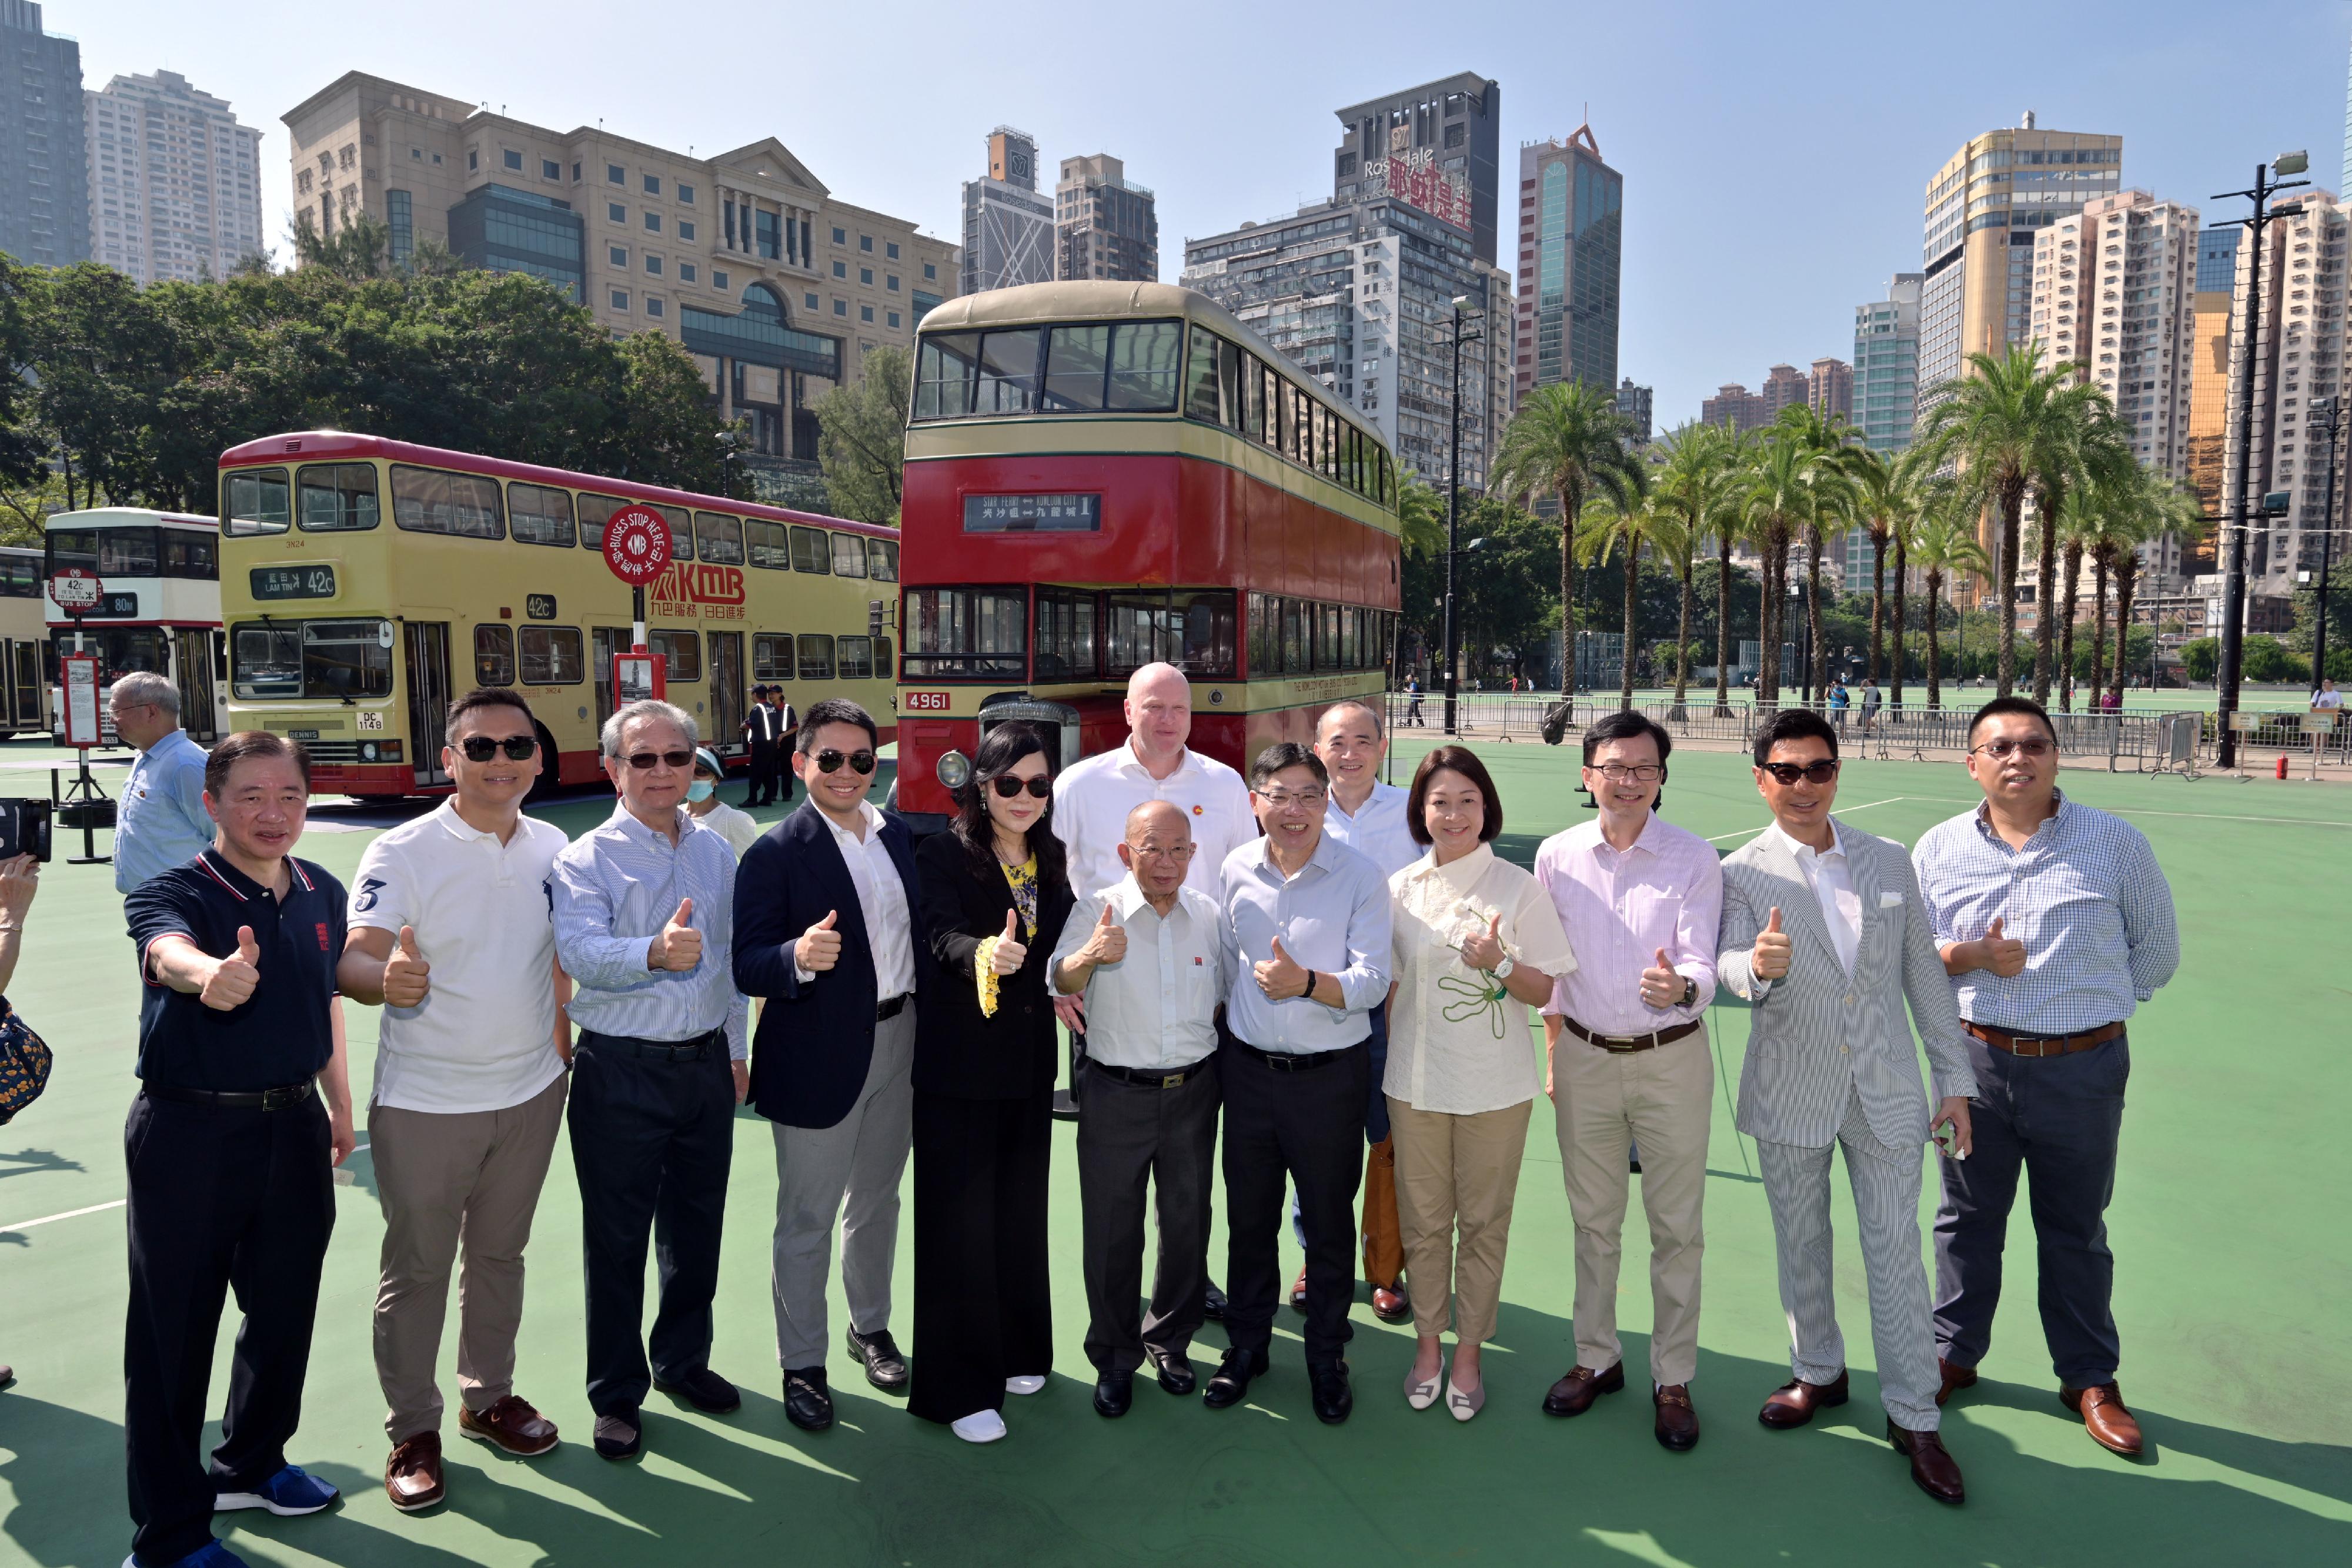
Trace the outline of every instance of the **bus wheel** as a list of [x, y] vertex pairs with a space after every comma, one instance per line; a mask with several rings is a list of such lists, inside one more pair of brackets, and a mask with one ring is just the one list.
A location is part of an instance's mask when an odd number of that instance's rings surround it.
[[541, 804], [552, 798], [562, 788], [559, 777], [560, 758], [551, 736], [545, 727], [534, 720], [534, 728], [538, 739], [542, 768], [525, 797], [525, 807]]

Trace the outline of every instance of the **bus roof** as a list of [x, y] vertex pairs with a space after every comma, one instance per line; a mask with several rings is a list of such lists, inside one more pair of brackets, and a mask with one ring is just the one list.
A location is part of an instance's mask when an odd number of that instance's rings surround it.
[[1176, 285], [1073, 279], [989, 290], [950, 298], [926, 313], [919, 327], [923, 335], [959, 329], [1041, 324], [1078, 319], [1181, 318], [1240, 343], [1349, 423], [1386, 444], [1377, 427], [1300, 369], [1294, 361], [1205, 294]]
[[44, 521], [44, 528], [140, 526], [166, 523], [177, 526], [218, 530], [217, 517], [126, 507], [99, 507], [49, 515]]
[[380, 459], [467, 472], [487, 476], [615, 495], [622, 498], [718, 511], [770, 520], [796, 522], [893, 540], [900, 536], [893, 528], [677, 489], [423, 445], [375, 436], [327, 430], [286, 433], [242, 444], [223, 453], [218, 463], [223, 468], [289, 461]]

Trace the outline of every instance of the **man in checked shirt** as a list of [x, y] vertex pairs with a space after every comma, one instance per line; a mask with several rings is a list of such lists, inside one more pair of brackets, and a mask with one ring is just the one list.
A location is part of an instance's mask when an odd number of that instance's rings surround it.
[[2111, 1308], [2113, 1265], [2103, 1218], [2112, 1189], [2129, 1061], [2126, 1021], [2178, 968], [2179, 949], [2172, 895], [2145, 835], [2118, 818], [2069, 800], [2056, 788], [2058, 741], [2045, 710], [2027, 698], [2004, 695], [1984, 705], [1970, 724], [1967, 765], [1985, 803], [1929, 830], [1913, 852], [1919, 881], [1968, 1036], [1979, 1092], [1972, 1103], [1973, 1150], [1964, 1162], [1942, 1156], [1943, 1199], [1936, 1221], [1936, 1327], [1942, 1376], [1937, 1403], [1976, 1383], [2001, 1288], [2002, 1248], [2021, 1171], [2031, 1176], [2042, 1324], [2063, 1401], [2100, 1445], [2126, 1457], [2141, 1451], [2141, 1434], [2115, 1382], [2121, 1350]]

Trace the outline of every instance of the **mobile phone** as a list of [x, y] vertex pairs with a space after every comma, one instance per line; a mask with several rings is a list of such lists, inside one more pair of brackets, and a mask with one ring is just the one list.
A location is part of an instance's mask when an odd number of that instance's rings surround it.
[[29, 853], [40, 863], [51, 860], [52, 805], [45, 799], [17, 798], [0, 800], [0, 861]]

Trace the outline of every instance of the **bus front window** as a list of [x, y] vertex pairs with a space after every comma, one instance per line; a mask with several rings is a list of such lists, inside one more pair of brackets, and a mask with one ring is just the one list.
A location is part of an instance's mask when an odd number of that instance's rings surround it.
[[1026, 593], [1019, 589], [915, 589], [905, 594], [904, 672], [907, 678], [981, 679], [1022, 679], [1026, 668], [1025, 626]]
[[232, 692], [241, 699], [299, 697], [302, 695], [299, 627], [294, 624], [246, 624], [236, 627], [231, 643]]
[[230, 650], [232, 691], [240, 699], [383, 697], [391, 695], [394, 639], [392, 622], [374, 618], [238, 623], [232, 631]]
[[[98, 655], [101, 680], [109, 682], [122, 674], [136, 673], [171, 674], [167, 632], [155, 626], [87, 628], [81, 634], [83, 650]], [[74, 652], [75, 632], [68, 627], [58, 627], [53, 636], [54, 646], [59, 653]]]
[[226, 531], [232, 536], [250, 536], [287, 532], [292, 520], [288, 473], [283, 466], [236, 471], [224, 476], [222, 502]]

